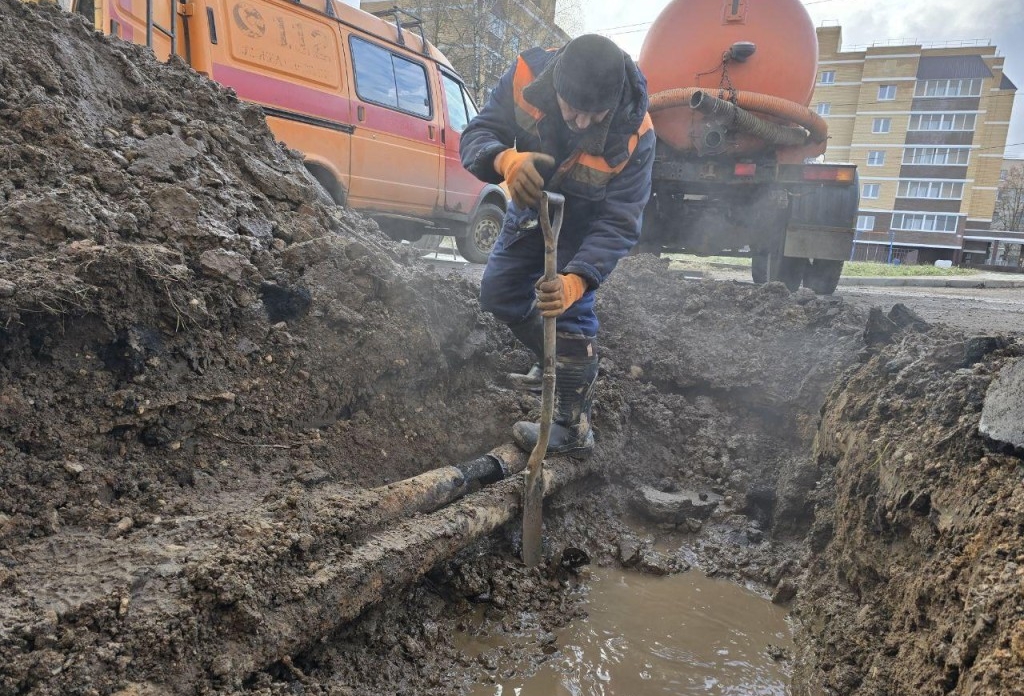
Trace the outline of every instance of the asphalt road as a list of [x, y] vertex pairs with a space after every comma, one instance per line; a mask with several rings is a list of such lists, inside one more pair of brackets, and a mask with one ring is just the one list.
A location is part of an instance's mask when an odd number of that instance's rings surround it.
[[[887, 312], [895, 303], [903, 303], [930, 322], [945, 325], [973, 334], [996, 333], [1024, 333], [1024, 288], [952, 288], [930, 287], [875, 287], [851, 285], [841, 285], [835, 294], [851, 304], [866, 309], [877, 305]], [[439, 254], [423, 257], [425, 261], [441, 273], [456, 271], [479, 281], [484, 266], [465, 262], [458, 256]], [[749, 274], [745, 271], [715, 268], [704, 275], [719, 280], [734, 280], [749, 283]], [[1022, 276], [1007, 275], [1020, 280]]]

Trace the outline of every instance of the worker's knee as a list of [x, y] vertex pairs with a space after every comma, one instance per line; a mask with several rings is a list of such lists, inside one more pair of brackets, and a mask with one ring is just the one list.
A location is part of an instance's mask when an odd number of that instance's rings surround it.
[[492, 314], [500, 321], [509, 324], [520, 322], [530, 313], [533, 301], [533, 290], [531, 285], [527, 292], [513, 284], [509, 283], [498, 274], [485, 274], [481, 282], [480, 303], [483, 310]]

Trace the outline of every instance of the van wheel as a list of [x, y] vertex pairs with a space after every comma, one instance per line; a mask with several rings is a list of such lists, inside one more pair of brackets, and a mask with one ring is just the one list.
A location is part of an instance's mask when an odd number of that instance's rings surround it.
[[339, 206], [345, 206], [346, 194], [344, 189], [334, 177], [332, 173], [326, 169], [318, 165], [307, 162], [306, 167], [309, 173], [317, 180], [334, 203]]
[[504, 212], [498, 206], [488, 203], [482, 203], [478, 208], [467, 230], [466, 234], [457, 238], [456, 243], [459, 253], [469, 262], [482, 264], [487, 262], [490, 253], [494, 246], [501, 231], [504, 216]]

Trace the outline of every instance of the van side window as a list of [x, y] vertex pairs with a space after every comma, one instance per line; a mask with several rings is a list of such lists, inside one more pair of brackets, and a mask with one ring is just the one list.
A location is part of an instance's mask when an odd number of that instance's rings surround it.
[[350, 40], [357, 95], [363, 100], [429, 119], [431, 113], [427, 74], [424, 66], [394, 54], [381, 47], [353, 36]]
[[447, 106], [449, 125], [452, 130], [458, 133], [462, 132], [468, 124], [470, 119], [464, 99], [463, 92], [461, 86], [458, 82], [446, 75], [442, 73], [442, 79], [445, 91]]

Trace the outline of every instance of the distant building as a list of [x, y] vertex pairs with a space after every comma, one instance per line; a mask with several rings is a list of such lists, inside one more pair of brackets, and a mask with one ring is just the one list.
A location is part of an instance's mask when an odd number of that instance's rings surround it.
[[499, 79], [520, 52], [534, 46], [551, 47], [561, 46], [571, 38], [555, 22], [556, 0], [477, 0], [465, 3], [455, 3], [444, 0], [395, 0], [372, 1], [362, 0], [362, 10], [369, 12], [379, 12], [396, 6], [422, 19], [426, 38], [443, 52], [463, 79], [479, 104], [484, 102]]
[[855, 162], [859, 167], [862, 196], [854, 252], [855, 259], [927, 263], [944, 258], [959, 263], [986, 263], [998, 238], [992, 231], [993, 214], [1016, 87], [1003, 72], [1003, 57], [987, 42], [959, 42], [936, 45], [882, 43], [843, 51], [841, 26], [818, 27], [819, 73], [811, 107], [828, 120], [830, 137], [825, 159]]

